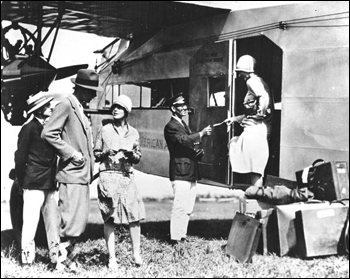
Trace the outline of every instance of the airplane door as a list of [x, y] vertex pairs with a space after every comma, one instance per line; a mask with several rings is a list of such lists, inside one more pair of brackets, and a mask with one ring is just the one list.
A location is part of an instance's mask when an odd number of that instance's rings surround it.
[[[266, 167], [264, 176], [269, 175], [279, 176], [280, 150], [281, 113], [282, 89], [282, 61], [283, 53], [280, 47], [275, 44], [268, 38], [264, 36], [257, 36], [248, 38], [238, 39], [236, 42], [236, 51], [233, 55], [233, 59], [238, 60], [240, 56], [248, 54], [254, 57], [257, 61], [256, 72], [268, 85], [272, 93], [275, 105], [275, 110], [274, 110], [271, 134], [268, 141], [269, 145], [269, 159]], [[236, 115], [240, 115], [244, 113], [243, 104], [244, 97], [247, 91], [246, 83], [237, 77], [235, 81], [234, 114]], [[246, 180], [246, 176], [242, 176], [234, 172], [233, 177], [233, 184], [245, 183], [249, 183], [251, 182]], [[243, 129], [239, 124], [234, 123], [233, 135], [237, 136], [241, 134]]]
[[[189, 116], [189, 123], [190, 127], [193, 132], [199, 132], [206, 126], [221, 122], [227, 118], [227, 113], [229, 100], [227, 84], [228, 60], [228, 41], [223, 43], [209, 44], [202, 46], [192, 58], [190, 62], [189, 101], [189, 105], [195, 108], [195, 113]], [[208, 182], [212, 183], [216, 182], [224, 184], [228, 184], [229, 175], [228, 177], [228, 139], [227, 126], [224, 124], [213, 128], [213, 132], [211, 136], [203, 137], [200, 147], [204, 149], [204, 155], [200, 163], [200, 171], [203, 183]]]

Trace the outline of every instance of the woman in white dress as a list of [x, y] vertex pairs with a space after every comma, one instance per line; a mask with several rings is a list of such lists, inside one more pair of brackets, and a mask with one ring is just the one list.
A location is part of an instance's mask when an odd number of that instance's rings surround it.
[[229, 118], [225, 120], [226, 124], [230, 125], [234, 122], [239, 122], [244, 129], [241, 135], [237, 137], [233, 137], [230, 143], [229, 152], [230, 160], [233, 172], [250, 174], [251, 184], [257, 186], [262, 186], [263, 182], [263, 177], [269, 156], [268, 137], [271, 130], [271, 123], [274, 109], [273, 102], [269, 88], [262, 78], [255, 74], [255, 70], [256, 60], [251, 56], [245, 55], [239, 58], [235, 70], [240, 78], [245, 79], [248, 90], [244, 99], [244, 104], [246, 111], [245, 115]]

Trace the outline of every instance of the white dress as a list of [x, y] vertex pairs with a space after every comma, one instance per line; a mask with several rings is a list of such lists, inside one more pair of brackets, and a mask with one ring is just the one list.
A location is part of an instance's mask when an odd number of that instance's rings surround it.
[[267, 137], [267, 127], [263, 122], [259, 122], [252, 120], [251, 126], [246, 126], [243, 132], [240, 136], [234, 137], [231, 140], [229, 144], [229, 156], [232, 169], [233, 172], [242, 173], [248, 173], [252, 172], [261, 174], [263, 176], [266, 165], [268, 160], [269, 152]]
[[252, 73], [250, 77], [247, 81], [247, 85], [248, 91], [245, 97], [244, 102], [251, 100], [257, 100], [257, 107], [252, 109], [249, 115], [255, 115], [259, 111], [266, 116], [263, 120], [258, 120], [247, 118], [243, 119], [244, 127], [244, 131], [240, 136], [232, 138], [229, 144], [229, 157], [233, 172], [242, 173], [257, 173], [263, 176], [269, 155], [268, 138], [268, 133], [271, 129], [271, 122], [273, 114], [273, 96], [272, 96], [268, 86], [261, 78]]

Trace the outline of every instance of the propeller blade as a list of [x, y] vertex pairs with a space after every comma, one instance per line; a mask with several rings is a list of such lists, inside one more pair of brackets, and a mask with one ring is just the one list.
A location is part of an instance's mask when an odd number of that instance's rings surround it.
[[76, 74], [79, 69], [86, 69], [88, 68], [88, 64], [79, 64], [81, 65], [76, 65], [59, 68], [57, 70], [57, 75], [55, 80], [59, 80]]

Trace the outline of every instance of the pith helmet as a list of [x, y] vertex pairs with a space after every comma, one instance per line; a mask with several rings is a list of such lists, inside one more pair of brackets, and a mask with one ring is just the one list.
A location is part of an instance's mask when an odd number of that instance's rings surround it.
[[249, 73], [251, 73], [255, 72], [255, 68], [256, 62], [255, 58], [249, 55], [244, 55], [240, 57], [236, 65], [236, 67], [235, 71], [241, 71]]

